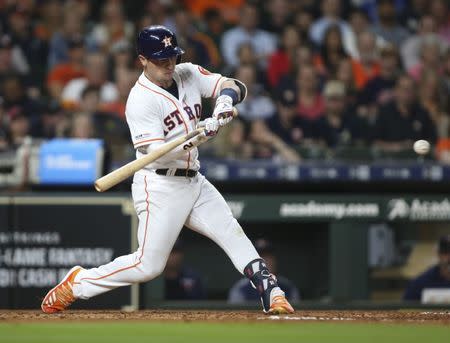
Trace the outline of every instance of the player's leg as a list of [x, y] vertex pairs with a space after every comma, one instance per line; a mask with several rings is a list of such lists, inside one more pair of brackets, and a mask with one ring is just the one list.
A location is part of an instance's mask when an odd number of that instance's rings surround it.
[[200, 175], [201, 183], [199, 196], [191, 212], [185, 225], [194, 230], [208, 237], [218, 244], [226, 253], [230, 258], [237, 270], [248, 277], [259, 293], [263, 304], [264, 311], [271, 313], [289, 313], [294, 311], [285, 298], [284, 293], [279, 288], [275, 277], [269, 271], [264, 261], [260, 257], [253, 245], [248, 238], [237, 221], [233, 216], [223, 197], [212, 184]]
[[[184, 185], [171, 178], [148, 173], [146, 174], [137, 174], [134, 179], [132, 190], [135, 207], [139, 218], [138, 239], [139, 247], [135, 253], [119, 257], [107, 264], [91, 269], [82, 269], [72, 278], [70, 287], [73, 291], [73, 297], [87, 299], [118, 287], [130, 285], [134, 283], [148, 281], [159, 275], [163, 270], [172, 247], [192, 207], [194, 201], [190, 189]], [[51, 290], [41, 306], [46, 313], [44, 304], [45, 300], [52, 301]]]

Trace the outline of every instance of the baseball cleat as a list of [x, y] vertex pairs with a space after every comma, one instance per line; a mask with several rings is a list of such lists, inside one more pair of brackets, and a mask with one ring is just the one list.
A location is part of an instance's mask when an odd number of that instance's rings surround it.
[[76, 299], [73, 293], [73, 288], [74, 280], [76, 276], [83, 268], [79, 266], [75, 266], [69, 271], [59, 284], [49, 291], [42, 302], [41, 308], [44, 313], [50, 314], [62, 311], [71, 305]]
[[266, 313], [270, 315], [289, 314], [294, 313], [294, 309], [293, 308], [288, 301], [285, 296], [285, 293], [278, 287], [276, 287], [271, 290], [270, 297], [270, 307], [268, 311]]

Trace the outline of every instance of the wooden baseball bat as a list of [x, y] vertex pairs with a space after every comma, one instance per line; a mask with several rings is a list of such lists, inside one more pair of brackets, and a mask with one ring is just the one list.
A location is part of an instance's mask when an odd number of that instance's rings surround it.
[[[123, 181], [134, 174], [136, 172], [174, 149], [178, 146], [201, 134], [205, 129], [201, 127], [185, 135], [164, 144], [150, 153], [138, 159], [132, 161], [106, 175], [96, 180], [94, 185], [96, 190], [99, 192], [103, 192]], [[195, 147], [209, 139], [205, 138], [196, 137], [198, 138], [192, 145], [190, 144], [183, 150], [187, 151], [191, 150]], [[233, 117], [237, 117], [238, 113], [236, 108], [233, 108]]]
[[106, 175], [96, 180], [95, 184], [95, 189], [99, 192], [103, 192], [109, 189], [131, 176], [136, 172], [169, 152], [178, 146], [198, 135], [204, 131], [204, 128], [199, 128], [183, 136], [166, 143], [162, 145], [158, 148], [146, 155], [130, 162]]

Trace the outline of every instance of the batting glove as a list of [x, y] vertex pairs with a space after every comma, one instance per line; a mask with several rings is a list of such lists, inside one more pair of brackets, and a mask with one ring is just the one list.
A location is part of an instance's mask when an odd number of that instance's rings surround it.
[[215, 105], [214, 112], [213, 110], [212, 118], [214, 118], [218, 120], [220, 126], [223, 126], [230, 122], [233, 118], [233, 102], [232, 98], [228, 95], [220, 95], [217, 99]]
[[215, 136], [217, 133], [220, 127], [219, 121], [215, 118], [211, 118], [208, 118], [203, 121], [202, 126], [204, 127], [206, 136]]

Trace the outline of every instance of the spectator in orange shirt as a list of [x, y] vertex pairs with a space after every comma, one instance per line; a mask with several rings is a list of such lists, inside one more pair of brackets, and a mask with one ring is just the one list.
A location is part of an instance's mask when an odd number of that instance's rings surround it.
[[185, 0], [181, 2], [190, 10], [188, 11], [192, 13], [198, 18], [202, 17], [207, 10], [213, 8], [220, 10], [226, 20], [230, 22], [237, 22], [239, 15], [239, 11], [244, 2], [243, 0], [223, 0], [219, 1], [203, 0]]
[[68, 51], [69, 61], [67, 62], [58, 64], [53, 68], [50, 71], [47, 78], [47, 85], [49, 94], [52, 98], [57, 99], [61, 96], [62, 90], [67, 83], [73, 79], [80, 78], [85, 76], [84, 63], [84, 57], [85, 51], [83, 38], [80, 36], [68, 40]]
[[355, 80], [355, 85], [358, 90], [362, 89], [366, 85], [368, 81], [379, 75], [380, 71], [380, 65], [378, 61], [377, 51], [376, 44], [376, 36], [372, 33], [368, 31], [363, 31], [358, 36], [357, 44], [359, 53], [359, 59], [353, 59], [352, 62], [353, 73]]

